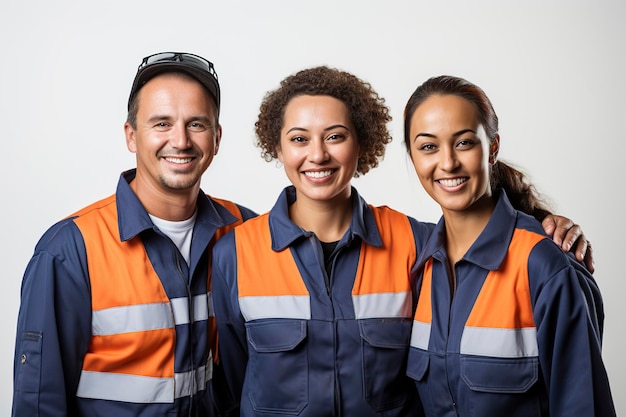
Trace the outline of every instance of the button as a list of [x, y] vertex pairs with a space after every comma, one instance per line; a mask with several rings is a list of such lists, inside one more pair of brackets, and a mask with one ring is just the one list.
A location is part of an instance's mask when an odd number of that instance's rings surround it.
[[22, 354], [21, 357], [21, 364], [25, 364], [27, 360], [26, 354]]

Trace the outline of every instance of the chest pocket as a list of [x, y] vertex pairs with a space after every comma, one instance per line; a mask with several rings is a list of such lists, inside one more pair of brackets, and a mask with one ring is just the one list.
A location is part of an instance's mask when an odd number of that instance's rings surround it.
[[401, 406], [407, 401], [408, 394], [414, 389], [414, 383], [405, 375], [412, 320], [399, 318], [369, 319], [359, 321], [360, 331], [362, 342], [365, 396], [369, 404], [378, 412]]
[[529, 417], [542, 415], [539, 399], [533, 402], [532, 397], [538, 397], [541, 388], [539, 382], [539, 363], [537, 357], [523, 358], [495, 358], [461, 357], [460, 362], [460, 369], [462, 382], [459, 386], [459, 399], [461, 404], [467, 404], [472, 416], [499, 415]]
[[[256, 411], [263, 412], [295, 415], [300, 413], [308, 403], [308, 355], [305, 341], [307, 337], [307, 324], [306, 320], [286, 319], [278, 320], [262, 320], [246, 323], [249, 352], [248, 366], [245, 385], [254, 389], [244, 388], [244, 392], [248, 394], [251, 403]], [[289, 387], [286, 390], [278, 387]]]

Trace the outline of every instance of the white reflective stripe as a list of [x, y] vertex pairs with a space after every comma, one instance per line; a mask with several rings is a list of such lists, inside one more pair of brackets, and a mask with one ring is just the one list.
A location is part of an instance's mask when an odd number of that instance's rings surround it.
[[425, 350], [429, 349], [428, 348], [431, 331], [431, 325], [432, 324], [414, 320], [413, 322], [410, 345], [413, 347]]
[[212, 358], [209, 358], [207, 365], [185, 373], [176, 373], [174, 378], [158, 378], [134, 375], [99, 372], [82, 371], [76, 395], [82, 398], [86, 398], [137, 403], [173, 403], [174, 399], [193, 395], [200, 391], [205, 390], [212, 377]]
[[[92, 326], [93, 334], [102, 336], [132, 332], [170, 328], [174, 325], [189, 324], [189, 316], [188, 301], [186, 297], [171, 299], [170, 303], [157, 303], [122, 306], [93, 311]], [[209, 316], [214, 316], [210, 295], [205, 293], [193, 297], [194, 321], [200, 321], [207, 320]]]
[[307, 294], [302, 296], [248, 296], [239, 298], [240, 309], [245, 320], [249, 321], [266, 318], [289, 318], [310, 320], [311, 316], [310, 298]]
[[[188, 297], [172, 298], [171, 303], [174, 316], [174, 321], [176, 325], [189, 324], [190, 320], [189, 315]], [[207, 320], [209, 316], [209, 294], [201, 294], [193, 297], [193, 316], [194, 322]]]
[[408, 290], [407, 292], [387, 293], [379, 293], [359, 295], [353, 295], [353, 301], [356, 320], [357, 319], [396, 317], [410, 318], [412, 311], [412, 295]]
[[114, 307], [101, 310], [96, 310], [92, 312], [92, 331], [93, 335], [101, 336], [125, 333], [169, 328], [173, 327], [173, 318], [169, 303], [154, 303], [152, 304], [143, 304], [127, 306]]
[[209, 316], [209, 298], [208, 294], [202, 294], [193, 297], [193, 311], [194, 317], [193, 315], [194, 322], [207, 320]]
[[176, 325], [185, 324], [189, 323], [188, 298], [174, 298], [170, 300], [174, 317], [174, 322]]
[[460, 353], [465, 354], [496, 357], [517, 358], [538, 356], [538, 349], [536, 332], [536, 328], [508, 329], [475, 327], [465, 326], [460, 345]]
[[212, 379], [212, 358], [210, 357], [207, 365], [185, 373], [179, 373], [175, 374], [175, 389], [176, 387], [175, 397], [178, 398], [194, 395], [199, 391], [205, 390], [208, 382]]
[[170, 378], [159, 378], [122, 374], [82, 371], [76, 395], [77, 397], [128, 402], [135, 403], [172, 403], [174, 400], [174, 379]]

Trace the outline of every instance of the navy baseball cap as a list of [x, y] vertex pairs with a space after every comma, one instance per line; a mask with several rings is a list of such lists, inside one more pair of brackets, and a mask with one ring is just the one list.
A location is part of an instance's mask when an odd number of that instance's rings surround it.
[[199, 55], [181, 52], [161, 52], [145, 57], [142, 61], [138, 68], [131, 90], [128, 103], [129, 108], [133, 99], [144, 84], [157, 75], [164, 72], [175, 71], [181, 71], [191, 76], [201, 83], [209, 92], [215, 100], [218, 114], [220, 109], [220, 90], [217, 74], [212, 63]]

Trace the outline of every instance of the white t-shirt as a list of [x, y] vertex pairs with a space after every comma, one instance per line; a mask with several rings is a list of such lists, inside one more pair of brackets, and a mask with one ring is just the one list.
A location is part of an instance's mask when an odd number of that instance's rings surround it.
[[166, 235], [173, 241], [189, 266], [190, 250], [193, 230], [198, 212], [194, 212], [193, 216], [187, 220], [179, 221], [169, 221], [150, 215], [149, 215], [154, 224]]

